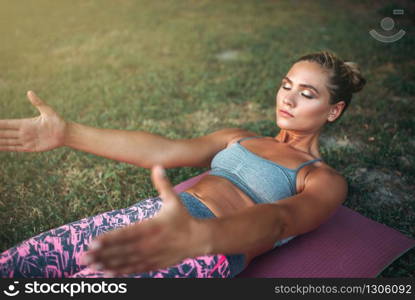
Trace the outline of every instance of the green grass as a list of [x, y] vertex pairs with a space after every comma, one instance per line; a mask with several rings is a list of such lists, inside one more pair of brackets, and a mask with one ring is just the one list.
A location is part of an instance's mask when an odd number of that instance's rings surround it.
[[[368, 81], [364, 90], [355, 97], [347, 112], [338, 123], [324, 130], [323, 139], [349, 139], [349, 148], [332, 142], [323, 144], [324, 159], [347, 178], [350, 186], [350, 195], [345, 205], [410, 237], [415, 237], [415, 203], [413, 198], [415, 177], [415, 126], [414, 121], [415, 61], [412, 55], [415, 43], [412, 12], [409, 1], [405, 16], [396, 17], [397, 25], [408, 31], [404, 39], [392, 44], [383, 44], [371, 38], [367, 31], [379, 27], [380, 20], [390, 13], [390, 5], [380, 1], [303, 1], [299, 6], [290, 1], [104, 1], [14, 1], [0, 0], [0, 119], [29, 117], [37, 114], [25, 98], [25, 91], [34, 90], [68, 120], [104, 128], [145, 130], [172, 138], [187, 138], [199, 136], [226, 127], [242, 127], [270, 137], [278, 133], [275, 123], [274, 100], [277, 85], [296, 57], [307, 53], [325, 49], [334, 51], [342, 57], [359, 63]], [[151, 185], [148, 170], [64, 148], [45, 153], [0, 153], [0, 249], [4, 250], [23, 240], [48, 229], [107, 210], [125, 207], [157, 193]], [[380, 277], [415, 277], [415, 252], [409, 251], [381, 273]], [[389, 191], [396, 192], [400, 200], [392, 203], [375, 182], [363, 180], [368, 173], [391, 177]], [[195, 168], [168, 169], [169, 178], [175, 184], [204, 170]], [[235, 60], [220, 60], [217, 55], [236, 50], [238, 55]], [[366, 167], [366, 173], [357, 170]]]

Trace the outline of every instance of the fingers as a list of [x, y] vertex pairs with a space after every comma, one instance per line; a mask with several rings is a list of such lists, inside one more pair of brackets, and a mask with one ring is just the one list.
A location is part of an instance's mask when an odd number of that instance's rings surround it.
[[165, 171], [161, 165], [155, 165], [152, 169], [151, 178], [154, 185], [163, 201], [163, 204], [161, 210], [158, 215], [159, 220], [163, 220], [168, 222], [172, 222], [172, 217], [176, 216], [181, 218], [185, 215], [178, 216], [185, 211], [187, 217], [188, 213], [185, 207], [180, 199], [179, 195], [175, 192], [171, 183], [165, 175]]
[[152, 169], [151, 177], [153, 184], [159, 193], [163, 200], [166, 200], [165, 197], [173, 196], [177, 196], [176, 195], [170, 182], [166, 176], [164, 168], [160, 165], [154, 165]]
[[91, 247], [91, 250], [89, 250], [84, 258], [85, 262], [89, 264], [98, 262], [101, 263], [105, 262], [105, 264], [110, 265], [119, 264], [116, 262], [121, 261], [128, 260], [130, 256], [138, 257], [137, 250], [134, 243], [124, 244], [121, 246], [116, 246], [99, 248], [95, 248]]
[[0, 151], [22, 151], [23, 149], [22, 145], [20, 142], [17, 130], [1, 130], [0, 128]]
[[22, 146], [18, 139], [4, 139], [0, 138], [0, 146]]
[[[166, 250], [164, 244], [159, 241], [167, 240], [165, 231], [166, 225], [165, 219], [157, 217], [145, 220], [142, 222], [112, 231], [106, 233], [98, 237], [91, 243], [91, 247], [83, 260], [85, 264], [91, 265], [92, 267], [104, 269], [121, 274], [122, 273], [129, 273], [134, 271], [147, 269], [157, 265], [153, 262], [164, 260], [172, 255], [170, 248]], [[165, 210], [164, 216], [171, 216], [170, 212], [177, 211], [175, 203], [180, 201], [176, 193], [175, 193], [171, 184], [165, 175], [164, 169], [158, 165], [152, 168], [151, 178], [155, 187], [163, 198], [163, 210], [167, 204], [170, 203], [168, 212]]]
[[39, 106], [44, 105], [43, 101], [32, 91], [28, 91], [27, 94], [27, 96], [31, 103], [35, 106]]
[[0, 151], [17, 152], [25, 152], [25, 148], [21, 145], [17, 145], [1, 146], [0, 144]]
[[0, 145], [1, 143], [1, 139], [18, 139], [19, 137], [19, 132], [16, 130], [4, 130], [0, 129]]
[[53, 113], [53, 110], [45, 103], [32, 91], [28, 91], [27, 94], [27, 96], [31, 103], [38, 109], [40, 113], [44, 114], [48, 114]]
[[155, 238], [161, 230], [162, 224], [158, 224], [158, 222], [154, 222], [154, 219], [150, 219], [143, 222], [128, 226], [123, 228], [108, 232], [96, 238], [90, 245], [90, 249], [82, 260], [84, 264], [99, 264], [108, 269], [113, 270], [138, 261], [142, 259], [141, 254], [144, 253], [153, 253], [154, 251]]
[[118, 252], [111, 255], [96, 257], [92, 251], [89, 251], [84, 254], [81, 259], [81, 263], [88, 265], [100, 271], [108, 271], [113, 274], [126, 274], [149, 271], [154, 270], [161, 267], [160, 261], [164, 261], [167, 253], [158, 253], [162, 256], [156, 258], [141, 254], [133, 244], [131, 247], [119, 247]]
[[160, 231], [160, 225], [155, 222], [151, 222], [151, 224], [146, 221], [139, 223], [105, 233], [96, 238], [90, 245], [90, 252], [91, 258], [95, 261], [105, 260], [114, 256], [120, 256], [136, 251], [137, 247], [144, 239], [149, 240], [147, 239]]
[[126, 244], [107, 246], [94, 246], [95, 240], [91, 245], [91, 250], [85, 253], [81, 260], [83, 264], [91, 265], [93, 267], [97, 269], [104, 269], [114, 271], [118, 271], [122, 268], [132, 264], [135, 264], [142, 259], [140, 256], [140, 252], [135, 243], [131, 242]]
[[15, 119], [10, 119], [8, 120], [0, 120], [0, 129], [9, 130], [17, 130], [19, 129], [21, 124], [21, 120]]
[[96, 265], [97, 264], [101, 265], [105, 268], [111, 270], [116, 270], [128, 266], [135, 264], [143, 259], [140, 255], [139, 251], [133, 243], [128, 245], [124, 245], [121, 247], [114, 247], [104, 250], [104, 249], [98, 253], [96, 252], [99, 250], [93, 250], [85, 254], [82, 260], [88, 264]]
[[154, 232], [154, 230], [149, 230], [146, 225], [148, 220], [146, 221], [127, 226], [116, 230], [110, 231], [106, 233], [101, 235], [94, 240], [96, 247], [96, 249], [102, 248], [115, 247], [130, 243], [132, 241], [137, 241], [143, 237]]

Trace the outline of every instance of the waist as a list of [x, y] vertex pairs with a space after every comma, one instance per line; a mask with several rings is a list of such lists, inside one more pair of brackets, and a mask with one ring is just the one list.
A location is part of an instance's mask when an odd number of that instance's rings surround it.
[[222, 177], [211, 175], [206, 175], [197, 183], [185, 191], [194, 196], [205, 205], [217, 216], [224, 216], [232, 214], [241, 209], [255, 205], [252, 199], [237, 186], [227, 179]]
[[181, 201], [187, 209], [188, 211], [193, 217], [202, 219], [205, 218], [214, 218], [215, 214], [199, 199], [190, 193], [186, 192], [181, 192], [179, 195]]

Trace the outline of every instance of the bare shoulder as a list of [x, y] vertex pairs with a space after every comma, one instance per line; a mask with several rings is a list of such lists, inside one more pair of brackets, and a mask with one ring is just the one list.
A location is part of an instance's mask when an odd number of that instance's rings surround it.
[[312, 169], [312, 173], [311, 171], [310, 174], [311, 176], [328, 178], [332, 178], [337, 181], [337, 180], [342, 181], [346, 181], [343, 175], [335, 169], [326, 163], [324, 162], [320, 162], [320, 165]]
[[325, 163], [321, 163], [319, 166], [313, 167], [308, 173], [305, 178], [304, 189], [305, 192], [316, 194], [330, 198], [338, 199], [344, 201], [347, 195], [348, 187], [347, 181], [344, 176], [332, 167]]

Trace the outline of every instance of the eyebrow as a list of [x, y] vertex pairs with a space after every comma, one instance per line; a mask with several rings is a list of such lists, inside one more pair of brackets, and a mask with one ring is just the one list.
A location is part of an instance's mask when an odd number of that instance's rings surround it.
[[[299, 86], [308, 88], [313, 89], [317, 94], [321, 94], [319, 92], [314, 86], [306, 84], [299, 84]], [[292, 84], [292, 82], [289, 78], [285, 76], [283, 79], [285, 79], [290, 83]]]

